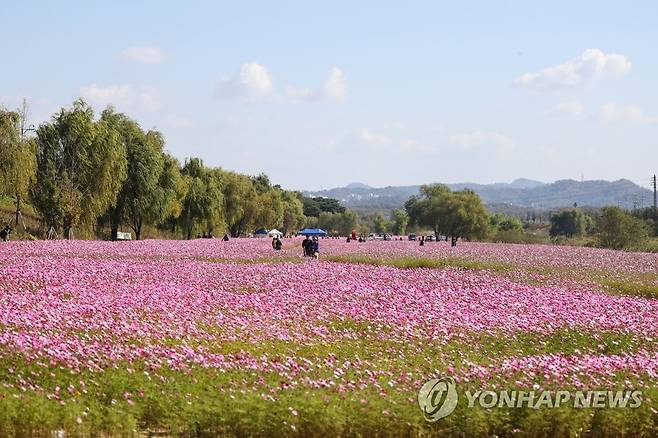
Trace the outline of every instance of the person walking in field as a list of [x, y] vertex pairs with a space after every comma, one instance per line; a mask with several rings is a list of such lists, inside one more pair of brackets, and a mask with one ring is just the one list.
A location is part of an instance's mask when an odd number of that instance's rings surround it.
[[311, 249], [310, 250], [311, 241], [309, 238], [309, 236], [307, 235], [302, 242], [302, 246], [303, 252], [304, 257], [309, 257]]
[[425, 237], [423, 236], [422, 235], [420, 241], [419, 245], [422, 246], [424, 246], [425, 242]]
[[317, 259], [319, 258], [319, 252], [320, 250], [319, 239], [315, 236], [311, 244], [311, 256]]

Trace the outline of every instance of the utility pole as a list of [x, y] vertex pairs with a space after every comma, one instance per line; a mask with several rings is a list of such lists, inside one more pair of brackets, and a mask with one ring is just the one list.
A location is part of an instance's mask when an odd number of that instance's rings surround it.
[[656, 195], [656, 175], [654, 174], [652, 179], [651, 180], [652, 184], [653, 182], [653, 208], [654, 214], [657, 210], [658, 212], [658, 198]]

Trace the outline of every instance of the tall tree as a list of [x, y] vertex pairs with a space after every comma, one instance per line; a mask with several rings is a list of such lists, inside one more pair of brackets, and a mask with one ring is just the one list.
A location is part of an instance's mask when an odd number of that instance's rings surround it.
[[388, 222], [384, 216], [380, 213], [378, 213], [374, 216], [373, 221], [373, 231], [376, 233], [381, 234], [385, 233], [388, 227]]
[[298, 192], [282, 191], [283, 213], [283, 217], [281, 231], [285, 234], [298, 231], [304, 224], [303, 204], [301, 200], [301, 194]]
[[405, 203], [405, 208], [412, 222], [419, 225], [431, 227], [437, 237], [442, 233], [451, 237], [453, 247], [460, 238], [482, 238], [487, 234], [489, 218], [485, 208], [478, 195], [469, 190], [453, 192], [445, 185], [436, 184], [422, 186], [420, 196], [413, 196]]
[[125, 178], [127, 164], [125, 151], [121, 144], [120, 133], [104, 120], [95, 121], [93, 111], [83, 100], [77, 100], [70, 109], [63, 109], [53, 117], [49, 123], [42, 124], [37, 131], [37, 161], [36, 182], [33, 192], [34, 205], [49, 226], [62, 228], [65, 236], [70, 237], [72, 228], [80, 225], [88, 232], [98, 217], [114, 203]]
[[397, 235], [404, 235], [406, 231], [407, 225], [409, 221], [409, 217], [406, 211], [402, 209], [394, 209], [392, 213], [393, 219], [391, 223], [392, 232]]
[[186, 162], [181, 171], [181, 173], [186, 182], [187, 190], [182, 202], [181, 212], [179, 219], [188, 239], [192, 238], [192, 234], [195, 229], [201, 229], [211, 232], [217, 224], [221, 221], [223, 198], [221, 190], [217, 180], [208, 169], [204, 167], [202, 160], [198, 158], [192, 158]]
[[581, 211], [577, 209], [568, 209], [551, 215], [551, 224], [549, 232], [550, 236], [554, 237], [560, 235], [570, 238], [576, 235], [582, 235], [585, 231], [587, 222], [585, 214]]
[[224, 205], [226, 222], [229, 229], [230, 234], [235, 237], [245, 233], [252, 225], [258, 209], [257, 200], [257, 193], [251, 180], [249, 177], [233, 172], [224, 172], [222, 189], [224, 198]]
[[14, 203], [15, 226], [18, 226], [22, 206], [29, 193], [30, 187], [35, 177], [36, 169], [36, 150], [34, 141], [23, 137], [21, 130], [24, 114], [0, 110], [0, 190], [12, 198]]
[[161, 178], [164, 168], [164, 140], [161, 134], [156, 131], [144, 132], [138, 123], [124, 114], [115, 112], [112, 108], [108, 108], [101, 114], [101, 121], [103, 121], [120, 133], [120, 139], [127, 158], [127, 174], [115, 204], [110, 211], [112, 238], [114, 239], [121, 224], [125, 222], [133, 229], [137, 240], [141, 239], [142, 230], [145, 223], [150, 223], [162, 220], [164, 214], [159, 196]]
[[618, 207], [604, 207], [601, 211], [601, 215], [598, 219], [597, 227], [598, 241], [599, 246], [614, 249], [621, 249], [637, 245], [647, 239], [647, 228], [645, 223], [639, 219], [628, 214]]

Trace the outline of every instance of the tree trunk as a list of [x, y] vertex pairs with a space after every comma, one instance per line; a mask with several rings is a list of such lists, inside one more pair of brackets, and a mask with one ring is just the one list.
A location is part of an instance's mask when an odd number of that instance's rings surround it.
[[16, 200], [15, 205], [16, 203], [15, 220], [15, 228], [18, 228], [19, 220], [20, 214], [21, 216], [20, 207], [20, 196], [16, 196]]

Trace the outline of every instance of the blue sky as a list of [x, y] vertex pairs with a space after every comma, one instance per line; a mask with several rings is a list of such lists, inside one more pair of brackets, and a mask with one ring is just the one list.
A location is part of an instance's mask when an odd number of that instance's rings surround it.
[[645, 186], [658, 168], [658, 60], [656, 56], [658, 3], [654, 2], [397, 2], [209, 2], [123, 1], [104, 2], [5, 2], [0, 9], [0, 49], [3, 61], [0, 71], [0, 106], [17, 107], [23, 97], [28, 99], [32, 124], [44, 121], [58, 108], [82, 96], [99, 110], [109, 103], [135, 117], [144, 127], [162, 130], [169, 150], [178, 157], [200, 156], [208, 164], [252, 174], [267, 172], [273, 181], [289, 188], [326, 188], [361, 181], [375, 186], [470, 181], [485, 183], [525, 177], [549, 181], [566, 178], [607, 179], [628, 178]]

